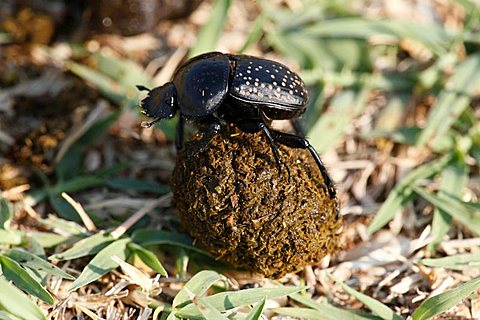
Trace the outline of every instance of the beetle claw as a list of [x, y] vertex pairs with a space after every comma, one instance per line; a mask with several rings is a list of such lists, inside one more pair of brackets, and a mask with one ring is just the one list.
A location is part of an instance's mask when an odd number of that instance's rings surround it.
[[150, 128], [152, 125], [161, 120], [161, 119], [162, 118], [158, 117], [156, 118], [152, 121], [144, 121], [141, 123], [141, 127], [144, 128]]
[[287, 172], [287, 176], [289, 181], [291, 177], [291, 173], [289, 168], [285, 161], [281, 159], [278, 159], [277, 164], [277, 168], [280, 175], [282, 172], [282, 165], [284, 166]]

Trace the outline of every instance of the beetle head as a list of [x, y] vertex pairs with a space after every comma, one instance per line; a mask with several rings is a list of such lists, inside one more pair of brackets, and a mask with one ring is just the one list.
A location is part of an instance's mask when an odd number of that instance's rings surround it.
[[148, 91], [148, 96], [142, 100], [140, 105], [142, 109], [142, 113], [150, 117], [154, 118], [153, 121], [147, 122], [142, 122], [142, 127], [150, 127], [155, 123], [162, 119], [169, 118], [173, 117], [178, 109], [176, 88], [172, 82], [169, 82], [164, 85], [151, 90], [143, 86], [137, 86], [138, 89], [144, 91]]

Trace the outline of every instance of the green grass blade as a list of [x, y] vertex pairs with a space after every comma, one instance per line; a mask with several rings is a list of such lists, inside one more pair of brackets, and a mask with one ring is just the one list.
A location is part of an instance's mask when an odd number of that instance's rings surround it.
[[6, 230], [0, 229], [0, 244], [16, 245], [20, 245], [22, 242], [22, 233], [16, 230]]
[[12, 39], [10, 35], [8, 33], [0, 32], [0, 44], [6, 44], [12, 41]]
[[[107, 98], [119, 104], [132, 104], [132, 102], [128, 99], [123, 87], [118, 84], [115, 80], [91, 68], [75, 62], [73, 61], [65, 61], [64, 65], [73, 73], [84, 80], [92, 84], [98, 90]], [[133, 86], [131, 89], [133, 90]]]
[[221, 279], [221, 276], [216, 272], [208, 270], [204, 270], [194, 275], [185, 285], [178, 293], [174, 299], [172, 304], [173, 308], [182, 308], [188, 304], [192, 303], [190, 295], [192, 294], [197, 297], [201, 296], [217, 281]]
[[47, 219], [40, 219], [39, 222], [50, 229], [61, 232], [62, 234], [75, 235], [81, 236], [87, 232], [85, 227], [75, 222], [63, 219], [53, 215], [49, 215]]
[[163, 266], [160, 262], [155, 254], [139, 245], [132, 242], [128, 244], [129, 249], [141, 259], [144, 263], [155, 271], [159, 274], [166, 277], [168, 276], [167, 272]]
[[427, 123], [418, 140], [418, 146], [422, 146], [431, 140], [433, 145], [440, 143], [450, 128], [469, 104], [474, 94], [478, 93], [478, 88], [480, 85], [480, 52], [469, 57], [458, 65], [454, 74], [449, 80], [447, 84], [448, 87], [443, 90], [428, 116]]
[[434, 267], [439, 267], [451, 269], [456, 270], [462, 270], [474, 268], [480, 268], [480, 255], [477, 253], [470, 253], [466, 254], [462, 254], [449, 256], [433, 259], [423, 259], [419, 261], [421, 263], [427, 266]]
[[380, 319], [379, 317], [372, 315], [364, 314], [360, 312], [341, 309], [332, 305], [326, 303], [316, 302], [309, 298], [297, 293], [289, 295], [290, 298], [302, 304], [318, 311], [326, 317], [326, 319], [339, 320], [337, 319], [354, 320], [365, 320]]
[[417, 180], [427, 178], [439, 172], [452, 160], [452, 155], [448, 154], [440, 158], [424, 164], [413, 170], [396, 185], [387, 198], [377, 213], [374, 219], [368, 227], [368, 232], [372, 233], [378, 230], [388, 223], [394, 216], [398, 212], [402, 209], [405, 204], [409, 201], [412, 194], [412, 187]]
[[74, 280], [75, 278], [61, 269], [41, 258], [36, 255], [26, 251], [18, 249], [10, 249], [3, 252], [4, 255], [14, 260], [20, 264], [24, 267], [27, 267], [33, 270], [45, 272], [48, 274], [70, 280]]
[[[266, 299], [271, 299], [292, 294], [306, 289], [306, 287], [279, 287], [277, 288], [260, 288], [248, 289], [232, 292], [224, 292], [206, 297], [204, 299], [221, 312], [223, 312], [238, 307], [251, 305], [257, 303], [266, 297]], [[176, 312], [177, 317], [197, 319], [201, 318], [201, 313], [195, 305], [191, 303]]]
[[203, 298], [202, 298], [198, 301], [197, 305], [200, 311], [205, 318], [207, 320], [227, 320], [229, 319], [225, 316], [207, 301]]
[[245, 53], [246, 50], [259, 41], [262, 35], [263, 31], [263, 27], [266, 19], [266, 15], [264, 14], [260, 14], [256, 19], [249, 33], [245, 42], [242, 47], [239, 51], [239, 53]]
[[220, 36], [223, 30], [227, 17], [228, 13], [232, 0], [216, 0], [211, 11], [209, 20], [202, 28], [199, 33], [195, 46], [191, 49], [189, 53], [189, 57], [191, 57], [214, 50]]
[[89, 188], [100, 186], [104, 184], [104, 179], [98, 177], [92, 176], [77, 176], [73, 178], [66, 181], [59, 182], [54, 186], [48, 190], [52, 194], [58, 195], [62, 193], [62, 192], [71, 193], [83, 190]]
[[119, 189], [132, 190], [142, 192], [148, 192], [161, 194], [166, 193], [170, 191], [170, 189], [167, 185], [163, 185], [159, 183], [151, 181], [147, 181], [138, 179], [125, 178], [121, 177], [115, 178], [109, 178], [105, 179], [105, 184], [112, 188]]
[[186, 252], [186, 250], [180, 247], [176, 250], [175, 251], [175, 264], [176, 276], [182, 278], [183, 278], [187, 277], [189, 262], [190, 264], [190, 258], [191, 252], [190, 254]]
[[[468, 174], [469, 168], [464, 160], [459, 159], [454, 162], [443, 170], [441, 174], [441, 183], [439, 189], [439, 191], [458, 197], [462, 195], [464, 189], [468, 182]], [[434, 214], [432, 222], [432, 242], [428, 244], [427, 248], [432, 251], [436, 249], [435, 248], [442, 240], [451, 227], [452, 221], [452, 216], [445, 211], [437, 207], [434, 209]]]
[[2, 199], [0, 194], [0, 229], [2, 229], [6, 227], [6, 223], [10, 220], [12, 215], [10, 205], [3, 197]]
[[21, 289], [39, 298], [52, 306], [54, 302], [53, 298], [47, 290], [38, 282], [25, 270], [14, 260], [6, 256], [0, 256], [0, 262], [2, 269], [3, 276], [8, 280], [12, 281], [13, 283]]
[[183, 234], [176, 233], [164, 231], [149, 230], [145, 229], [141, 229], [134, 232], [132, 236], [132, 241], [139, 244], [143, 246], [154, 245], [167, 244], [180, 247], [200, 253], [206, 255], [211, 256], [208, 253], [199, 247], [192, 245], [193, 240], [187, 236]]
[[477, 235], [480, 235], [480, 208], [476, 208], [467, 204], [463, 203], [460, 199], [445, 195], [446, 194], [436, 194], [432, 193], [421, 187], [413, 186], [415, 192], [435, 206], [439, 208], [444, 211], [463, 224], [470, 230]]
[[[2, 310], [1, 312], [0, 310], [0, 320], [18, 320], [19, 318], [12, 314]], [[0, 304], [0, 308], [1, 310], [1, 306]], [[1, 39], [0, 41], [1, 43]]]
[[10, 283], [2, 276], [0, 276], [0, 308], [17, 317], [21, 319], [30, 320], [46, 320], [46, 316], [42, 312], [38, 306], [20, 290], [16, 287]]
[[[282, 307], [270, 309], [279, 314], [285, 315], [290, 317], [294, 317], [299, 319], [318, 320], [340, 320], [338, 319], [347, 320], [374, 319], [382, 319], [375, 316], [375, 318], [371, 317], [367, 318], [355, 315], [356, 314], [345, 311], [341, 313], [335, 312], [328, 312], [329, 310], [319, 310], [306, 308], [296, 307]], [[340, 318], [338, 317], [340, 314]]]
[[[121, 109], [108, 114], [102, 118], [97, 119], [86, 131], [81, 137], [76, 140], [62, 155], [55, 167], [55, 171], [60, 182], [61, 181], [67, 181], [78, 177], [80, 172], [81, 164], [80, 166], [81, 156], [89, 147], [98, 142], [100, 136], [106, 133], [108, 129], [121, 114]], [[59, 185], [55, 186], [61, 190], [56, 190], [55, 194], [59, 194], [62, 192], [71, 192], [71, 189], [61, 188]]]
[[368, 308], [373, 312], [383, 319], [402, 320], [403, 318], [394, 313], [395, 312], [379, 301], [368, 296], [355, 290], [347, 285], [339, 279], [333, 275], [327, 273], [329, 277], [342, 287], [346, 292], [353, 296], [364, 304]]
[[266, 297], [265, 297], [249, 312], [245, 318], [245, 320], [257, 320], [261, 319], [262, 314], [265, 306], [266, 301]]
[[83, 286], [96, 280], [100, 277], [114, 269], [118, 267], [118, 264], [110, 258], [114, 255], [118, 256], [120, 259], [125, 260], [128, 255], [127, 244], [132, 240], [128, 238], [124, 238], [116, 241], [110, 244], [99, 252], [90, 262], [84, 269], [78, 278], [73, 282], [71, 287], [68, 291], [73, 291]]
[[31, 231], [27, 233], [27, 236], [33, 239], [38, 243], [44, 248], [50, 248], [55, 247], [68, 241], [72, 239], [71, 238], [60, 235], [54, 233], [46, 232], [31, 232]]
[[309, 132], [308, 136], [311, 143], [320, 153], [330, 148], [336, 141], [342, 137], [354, 117], [364, 109], [368, 90], [363, 90], [358, 93], [352, 90], [346, 90], [335, 97], [332, 102], [328, 113], [321, 116]]
[[451, 289], [433, 297], [431, 297], [424, 301], [415, 311], [412, 315], [412, 320], [421, 320], [428, 319], [442, 312], [447, 310], [456, 305], [469, 296], [480, 287], [480, 278], [477, 278], [462, 284], [453, 289]]
[[54, 254], [48, 258], [51, 260], [71, 260], [86, 256], [96, 254], [115, 240], [107, 233], [100, 232], [89, 237], [81, 240], [76, 243], [69, 249], [61, 253]]
[[144, 68], [139, 64], [130, 58], [122, 58], [106, 55], [98, 52], [90, 55], [90, 64], [95, 66], [95, 69], [101, 74], [105, 75], [109, 78], [114, 80], [122, 89], [124, 98], [131, 98], [131, 106], [136, 106], [136, 99], [132, 99], [138, 92], [136, 88], [137, 84], [150, 85], [150, 78], [148, 74], [144, 72]]
[[418, 23], [411, 21], [403, 21], [391, 19], [387, 20], [369, 20], [362, 17], [345, 17], [347, 18], [325, 19], [304, 28], [299, 31], [304, 37], [325, 38], [350, 38], [368, 40], [372, 37], [377, 36], [388, 37], [392, 40], [410, 39], [415, 41], [431, 51], [437, 55], [445, 54], [448, 50], [452, 40], [451, 36], [447, 34], [441, 25], [429, 25]]

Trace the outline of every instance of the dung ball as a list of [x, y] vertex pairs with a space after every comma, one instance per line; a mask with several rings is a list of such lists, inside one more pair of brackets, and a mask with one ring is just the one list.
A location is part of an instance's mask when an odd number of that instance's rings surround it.
[[[196, 153], [196, 141], [189, 142], [178, 154], [171, 182], [171, 187], [181, 222], [186, 231], [214, 256], [223, 260], [236, 267], [249, 270], [271, 278], [279, 278], [287, 273], [299, 271], [304, 267], [319, 262], [325, 255], [336, 252], [339, 247], [339, 239], [342, 222], [338, 210], [338, 199], [330, 199], [325, 183], [315, 162], [307, 150], [289, 148], [279, 145], [279, 152], [284, 165], [279, 172], [270, 146], [262, 133], [251, 134], [242, 132], [234, 127], [214, 136], [208, 146], [200, 152]], [[289, 168], [290, 175], [285, 167]]]

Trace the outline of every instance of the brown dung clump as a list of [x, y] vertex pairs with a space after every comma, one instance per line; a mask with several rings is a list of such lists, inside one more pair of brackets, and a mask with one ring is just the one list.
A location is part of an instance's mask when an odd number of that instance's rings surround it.
[[338, 210], [338, 199], [330, 199], [322, 177], [316, 164], [308, 151], [280, 146], [281, 158], [290, 169], [290, 179], [285, 168], [279, 173], [270, 147], [262, 133], [252, 134], [243, 133], [232, 127], [229, 132], [224, 132], [215, 136], [209, 145], [200, 153], [192, 155], [195, 142], [189, 142], [178, 155], [171, 183], [174, 197], [182, 223], [191, 236], [195, 238], [212, 254], [235, 266], [257, 272], [267, 277], [278, 278], [288, 273], [297, 271], [308, 265], [319, 262], [325, 255], [335, 252], [339, 246], [339, 235], [342, 223]]

